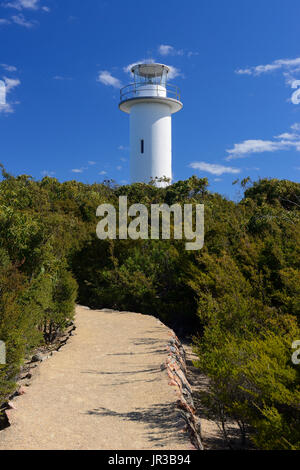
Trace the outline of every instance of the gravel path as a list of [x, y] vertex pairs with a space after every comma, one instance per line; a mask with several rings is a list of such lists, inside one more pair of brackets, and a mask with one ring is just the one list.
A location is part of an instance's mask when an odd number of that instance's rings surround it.
[[160, 367], [166, 357], [166, 346], [170, 338], [168, 328], [150, 316], [126, 312], [115, 312], [91, 310], [78, 306], [76, 310], [76, 329], [74, 335], [61, 350], [39, 365], [26, 394], [16, 398], [13, 402], [16, 408], [10, 415], [11, 426], [0, 433], [0, 449], [88, 449], [128, 450], [192, 449], [187, 433], [183, 432], [184, 422], [174, 407], [176, 397], [173, 387], [169, 386], [167, 372]]

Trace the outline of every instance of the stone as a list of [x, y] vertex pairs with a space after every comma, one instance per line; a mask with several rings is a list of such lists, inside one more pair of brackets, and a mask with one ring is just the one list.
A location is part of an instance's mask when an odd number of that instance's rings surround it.
[[36, 353], [38, 354], [33, 355], [31, 361], [32, 362], [40, 362], [44, 360], [44, 356], [40, 353]]
[[12, 401], [8, 401], [10, 402], [7, 402], [7, 408], [10, 409], [16, 410], [17, 409], [15, 405], [14, 405]]

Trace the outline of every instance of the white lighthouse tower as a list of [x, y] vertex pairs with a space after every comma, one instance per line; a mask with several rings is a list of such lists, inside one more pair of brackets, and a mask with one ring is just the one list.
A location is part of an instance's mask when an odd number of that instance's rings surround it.
[[[182, 109], [178, 87], [166, 83], [170, 68], [166, 65], [155, 63], [141, 63], [133, 66], [131, 70], [134, 76], [134, 83], [121, 88], [119, 108], [130, 115], [130, 166], [131, 182], [142, 182], [149, 183], [151, 179], [167, 177], [171, 182], [172, 176], [171, 115]], [[158, 182], [157, 186], [167, 186], [168, 182]]]

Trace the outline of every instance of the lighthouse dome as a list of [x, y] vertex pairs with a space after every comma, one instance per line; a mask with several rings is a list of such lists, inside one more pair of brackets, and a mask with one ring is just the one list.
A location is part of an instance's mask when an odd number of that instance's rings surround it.
[[131, 72], [135, 75], [146, 78], [152, 78], [166, 76], [170, 70], [170, 68], [166, 65], [158, 63], [139, 63], [141, 64], [136, 64], [131, 68]]

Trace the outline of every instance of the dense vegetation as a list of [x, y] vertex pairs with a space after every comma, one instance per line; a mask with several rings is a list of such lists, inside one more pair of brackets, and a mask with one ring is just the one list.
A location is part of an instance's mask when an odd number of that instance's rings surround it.
[[[119, 187], [108, 181], [101, 184], [86, 185], [75, 181], [60, 183], [54, 178], [45, 177], [42, 181], [35, 181], [29, 176], [12, 177], [3, 170], [3, 179], [0, 185], [0, 337], [7, 344], [7, 364], [0, 367], [0, 402], [12, 392], [18, 371], [26, 355], [39, 344], [53, 341], [72, 319], [75, 299], [92, 307], [111, 307], [156, 315], [182, 335], [193, 335], [199, 359], [197, 366], [210, 377], [210, 388], [203, 398], [210, 410], [221, 420], [225, 434], [228, 416], [238, 422], [243, 436], [248, 431], [255, 445], [262, 449], [300, 449], [300, 391], [299, 384], [300, 366], [292, 363], [292, 342], [300, 338], [299, 322], [300, 304], [299, 264], [300, 258], [300, 185], [289, 181], [263, 179], [253, 184], [244, 179], [244, 197], [237, 204], [207, 190], [207, 180], [193, 177], [164, 189], [142, 183]], [[127, 195], [129, 204], [140, 202], [148, 206], [153, 203], [203, 203], [205, 207], [205, 245], [201, 251], [185, 251], [185, 240], [99, 240], [96, 236], [96, 209], [99, 204], [109, 202], [117, 207], [119, 195]]]

